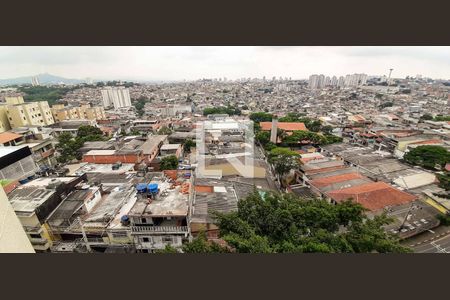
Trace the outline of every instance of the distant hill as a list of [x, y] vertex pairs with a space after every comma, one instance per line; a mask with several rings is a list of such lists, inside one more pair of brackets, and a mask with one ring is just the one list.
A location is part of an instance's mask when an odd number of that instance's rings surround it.
[[15, 78], [5, 79], [0, 79], [0, 85], [12, 85], [31, 84], [32, 80], [32, 77], [37, 77], [40, 84], [46, 85], [47, 84], [61, 84], [59, 83], [68, 84], [77, 84], [85, 82], [85, 80], [74, 79], [70, 79], [66, 78], [45, 73], [46, 74], [40, 74], [33, 76], [28, 76]]

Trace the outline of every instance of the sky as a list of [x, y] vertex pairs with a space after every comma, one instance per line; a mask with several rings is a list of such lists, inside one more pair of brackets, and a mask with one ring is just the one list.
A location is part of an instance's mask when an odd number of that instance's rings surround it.
[[194, 80], [204, 78], [219, 78], [236, 79], [246, 77], [256, 78], [289, 77], [296, 79], [305, 79], [312, 74], [324, 74], [330, 76], [338, 76], [355, 73], [365, 73], [369, 75], [388, 75], [390, 67], [394, 69], [392, 73], [392, 78], [402, 78], [419, 74], [436, 79], [450, 79], [450, 47], [421, 46], [413, 47], [409, 46], [393, 47], [382, 46], [372, 47], [349, 47], [263, 46], [201, 46], [195, 47], [173, 46], [128, 46], [116, 47], [94, 46], [34, 47], [24, 46], [15, 47], [3, 46], [0, 49], [0, 79], [12, 78], [47, 73], [68, 78], [83, 79], [87, 78], [109, 80], [115, 79], [128, 80]]

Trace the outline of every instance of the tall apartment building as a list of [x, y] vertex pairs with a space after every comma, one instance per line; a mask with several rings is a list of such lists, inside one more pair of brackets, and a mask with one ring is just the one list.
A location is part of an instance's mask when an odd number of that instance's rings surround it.
[[331, 79], [330, 85], [333, 86], [338, 86], [338, 80], [336, 76], [333, 76]]
[[35, 76], [31, 78], [32, 87], [33, 86], [39, 86], [40, 84], [39, 80], [37, 76]]
[[107, 87], [101, 91], [103, 99], [103, 105], [104, 107], [108, 107], [113, 106], [115, 109], [123, 107], [130, 107], [131, 105], [131, 101], [130, 96], [129, 89], [122, 87]]
[[[0, 126], [0, 130], [4, 131], [13, 128], [29, 126], [44, 126], [54, 124], [54, 120], [49, 106], [47, 101], [29, 102], [24, 102], [23, 97], [19, 96], [17, 97], [5, 97], [6, 104], [0, 105], [0, 122], [3, 124]], [[7, 125], [5, 121], [9, 123]]]
[[325, 75], [321, 74], [322, 75], [318, 75], [314, 74], [316, 75], [311, 75], [309, 79], [309, 85], [310, 89], [320, 89], [325, 87], [326, 81]]
[[310, 89], [314, 89], [318, 88], [318, 75], [314, 74], [309, 77], [309, 87]]
[[309, 78], [309, 89], [320, 89], [326, 87], [324, 86], [351, 87], [360, 86], [366, 84], [367, 80], [367, 74], [349, 74], [344, 77], [340, 76], [338, 80], [336, 76], [333, 76], [331, 79], [329, 76], [325, 76], [321, 74], [322, 75], [311, 75]]
[[51, 111], [55, 120], [55, 121], [59, 122], [65, 120], [87, 119], [90, 120], [101, 120], [106, 119], [105, 111], [103, 107], [92, 107], [89, 105], [83, 105], [79, 107], [67, 107], [61, 104], [57, 104], [52, 106]]

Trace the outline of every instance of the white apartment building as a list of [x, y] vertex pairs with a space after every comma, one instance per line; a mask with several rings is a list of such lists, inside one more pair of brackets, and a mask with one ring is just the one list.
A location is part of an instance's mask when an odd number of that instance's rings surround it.
[[101, 91], [103, 99], [103, 105], [104, 107], [108, 107], [113, 106], [115, 109], [125, 107], [130, 107], [131, 105], [131, 101], [130, 96], [129, 89], [122, 87], [107, 87]]

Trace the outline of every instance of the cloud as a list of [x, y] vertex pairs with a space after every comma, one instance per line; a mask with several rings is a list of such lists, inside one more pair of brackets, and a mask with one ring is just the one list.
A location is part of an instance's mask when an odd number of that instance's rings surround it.
[[0, 47], [0, 78], [26, 76], [45, 72], [73, 78], [83, 78], [87, 77], [109, 79], [171, 80], [226, 77], [230, 78], [273, 76], [280, 77], [305, 78], [314, 73], [321, 73], [329, 75], [344, 75], [349, 73], [362, 72], [372, 75], [386, 74], [389, 68], [394, 68], [393, 76], [403, 76], [421, 74], [432, 77], [450, 78], [450, 47], [313, 47], [288, 46], [252, 47], [237, 46], [159, 47], [106, 47]]

